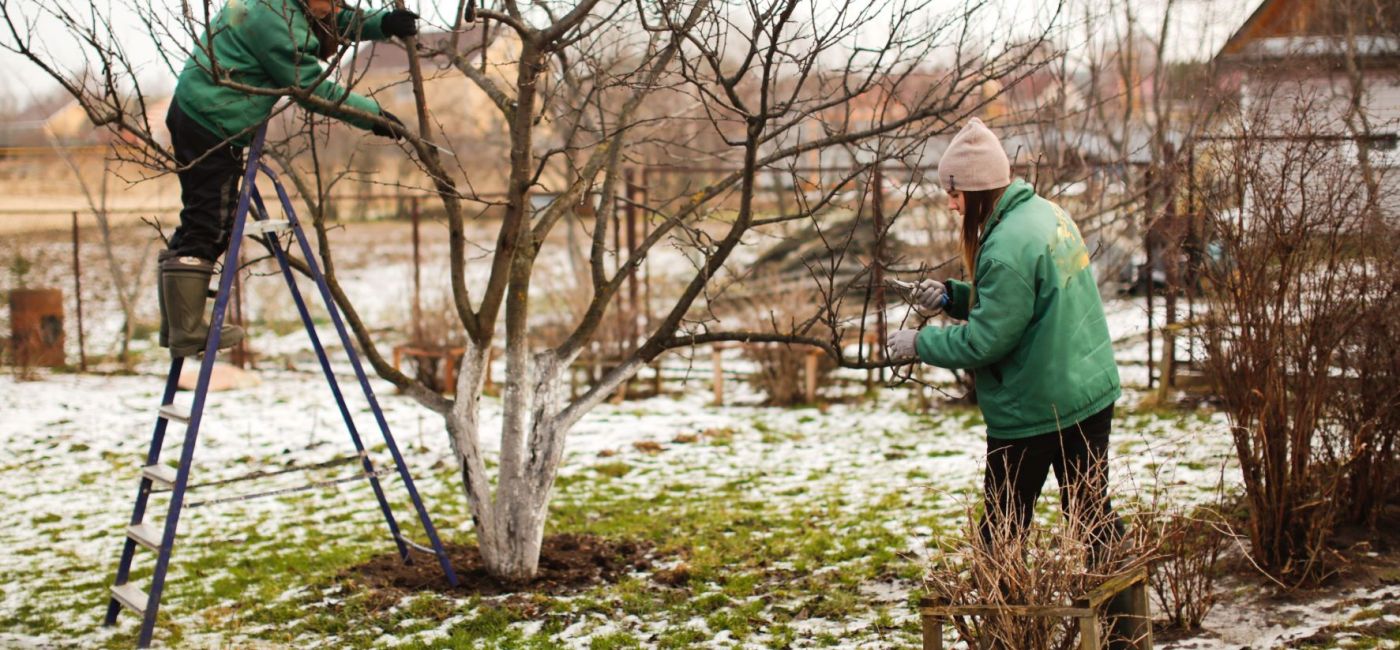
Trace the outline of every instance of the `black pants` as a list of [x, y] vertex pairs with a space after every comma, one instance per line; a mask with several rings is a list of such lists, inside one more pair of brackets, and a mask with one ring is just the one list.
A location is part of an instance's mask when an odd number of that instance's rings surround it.
[[1012, 535], [1022, 535], [1032, 521], [1036, 502], [1049, 471], [1053, 468], [1061, 493], [1062, 511], [1066, 516], [1077, 517], [1094, 529], [1089, 531], [1091, 547], [1097, 551], [1109, 546], [1124, 534], [1122, 522], [1114, 512], [1107, 491], [1107, 451], [1114, 407], [1110, 406], [1060, 431], [1019, 439], [1000, 439], [988, 437], [984, 497], [984, 514], [979, 526], [983, 542], [990, 545], [999, 526], [1008, 526]]
[[176, 159], [182, 169], [178, 172], [183, 208], [180, 214], [180, 222], [169, 242], [169, 249], [181, 256], [192, 256], [211, 261], [217, 260], [225, 251], [238, 198], [239, 183], [243, 172], [243, 147], [222, 143], [222, 139], [211, 133], [180, 110], [178, 101], [172, 101], [166, 119]]

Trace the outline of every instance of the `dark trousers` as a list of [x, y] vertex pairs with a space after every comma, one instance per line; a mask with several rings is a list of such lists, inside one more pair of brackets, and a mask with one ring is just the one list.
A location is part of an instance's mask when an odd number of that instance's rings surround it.
[[1114, 407], [1110, 405], [1101, 411], [1059, 431], [1021, 439], [1000, 439], [988, 437], [984, 497], [984, 514], [979, 526], [983, 542], [990, 545], [998, 528], [1006, 525], [1014, 536], [1023, 534], [1032, 521], [1035, 505], [1049, 471], [1053, 470], [1060, 488], [1062, 511], [1066, 516], [1077, 518], [1094, 529], [1089, 531], [1091, 547], [1097, 552], [1117, 541], [1123, 534], [1123, 524], [1114, 512], [1107, 491], [1107, 451]]
[[180, 222], [169, 242], [169, 249], [181, 256], [192, 256], [211, 261], [217, 260], [225, 251], [238, 198], [239, 183], [243, 172], [243, 148], [226, 143], [193, 120], [181, 110], [177, 101], [172, 101], [166, 119], [176, 159], [182, 170], [178, 171], [183, 208], [180, 214]]

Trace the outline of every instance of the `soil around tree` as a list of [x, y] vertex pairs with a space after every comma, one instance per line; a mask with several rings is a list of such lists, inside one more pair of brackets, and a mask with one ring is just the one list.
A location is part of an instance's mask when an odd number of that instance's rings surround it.
[[449, 585], [435, 555], [410, 550], [413, 564], [404, 564], [396, 550], [375, 556], [363, 563], [342, 570], [338, 577], [360, 589], [385, 594], [429, 591], [459, 595], [495, 596], [516, 593], [532, 593], [554, 595], [576, 592], [598, 584], [612, 583], [631, 573], [650, 570], [652, 563], [654, 547], [648, 542], [609, 539], [592, 535], [561, 534], [546, 536], [543, 541], [537, 576], [525, 584], [512, 584], [498, 580], [488, 573], [478, 546], [456, 543], [444, 544], [460, 584], [456, 589]]

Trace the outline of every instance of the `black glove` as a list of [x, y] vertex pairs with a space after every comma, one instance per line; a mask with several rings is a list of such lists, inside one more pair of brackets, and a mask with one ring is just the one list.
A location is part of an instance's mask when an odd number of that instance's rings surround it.
[[381, 19], [381, 30], [386, 36], [404, 38], [417, 35], [418, 29], [416, 22], [418, 15], [411, 11], [404, 9], [394, 9]]
[[[392, 129], [380, 123], [377, 122], [372, 125], [372, 131], [375, 135], [390, 138], [394, 140], [399, 140], [402, 136], [399, 130]], [[396, 116], [381, 107], [381, 116], [401, 129], [405, 128], [403, 122]]]

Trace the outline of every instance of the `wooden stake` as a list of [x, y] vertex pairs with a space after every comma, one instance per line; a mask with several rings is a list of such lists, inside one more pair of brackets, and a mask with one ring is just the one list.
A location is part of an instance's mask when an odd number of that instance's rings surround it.
[[420, 345], [424, 344], [422, 332], [421, 285], [420, 225], [419, 197], [412, 197], [411, 203], [412, 238], [413, 256], [413, 304], [412, 317], [414, 321], [414, 342]]
[[75, 210], [72, 214], [72, 251], [73, 269], [75, 284], [75, 296], [78, 340], [79, 342], [79, 365], [80, 371], [87, 372], [82, 302], [82, 295], [78, 214]]
[[722, 406], [724, 402], [723, 383], [724, 383], [722, 361], [722, 347], [717, 344], [712, 346], [712, 364], [713, 370], [712, 379], [712, 383], [714, 394], [714, 404], [717, 406]]
[[805, 399], [808, 404], [816, 404], [818, 358], [822, 351], [817, 349], [808, 350], [805, 361]]

